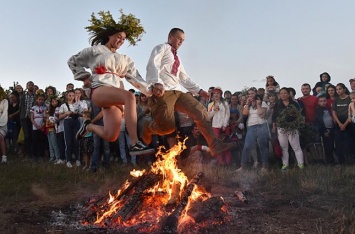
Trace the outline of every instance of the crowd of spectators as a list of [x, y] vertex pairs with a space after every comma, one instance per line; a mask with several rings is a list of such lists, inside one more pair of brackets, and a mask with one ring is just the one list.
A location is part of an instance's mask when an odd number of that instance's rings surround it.
[[[233, 141], [237, 143], [237, 148], [212, 158], [207, 145], [192, 118], [183, 113], [175, 111], [176, 132], [165, 136], [153, 136], [151, 147], [157, 149], [159, 145], [163, 145], [168, 149], [179, 140], [183, 140], [188, 135], [187, 148], [181, 155], [181, 160], [186, 164], [202, 164], [208, 161], [220, 166], [234, 166], [239, 173], [249, 167], [259, 168], [266, 173], [271, 162], [279, 162], [282, 171], [287, 171], [292, 164], [302, 170], [305, 165], [314, 163], [335, 164], [353, 164], [355, 160], [355, 102], [355, 79], [349, 79], [350, 91], [344, 83], [331, 84], [331, 76], [325, 72], [320, 75], [320, 81], [313, 86], [305, 82], [301, 87], [282, 87], [273, 76], [267, 76], [265, 87], [247, 89], [239, 91], [222, 90], [219, 86], [209, 88], [210, 99], [196, 97], [206, 108], [214, 132], [220, 140], [228, 142]], [[107, 168], [114, 161], [120, 161], [123, 166], [131, 165], [136, 166], [138, 162], [137, 156], [129, 155], [130, 138], [122, 121], [119, 137], [115, 142], [107, 142], [95, 134], [89, 133], [78, 142], [75, 136], [83, 121], [90, 120], [93, 124], [104, 125], [101, 109], [94, 106], [82, 88], [74, 88], [74, 84], [67, 84], [65, 92], [59, 93], [55, 87], [51, 86], [41, 89], [30, 80], [24, 89], [18, 84], [6, 91], [0, 87], [0, 148], [2, 155], [1, 162], [6, 163], [12, 159], [8, 155], [19, 155], [24, 160], [34, 162], [49, 162], [58, 165], [62, 164], [70, 168], [74, 166], [81, 167], [85, 170], [95, 172], [99, 166]], [[144, 122], [153, 120], [150, 109], [149, 97], [132, 89], [130, 91], [135, 94], [137, 103], [138, 137], [142, 139], [142, 127]], [[150, 164], [155, 160], [154, 154], [139, 157], [142, 162]], [[300, 90], [302, 95], [296, 99], [296, 90]]]

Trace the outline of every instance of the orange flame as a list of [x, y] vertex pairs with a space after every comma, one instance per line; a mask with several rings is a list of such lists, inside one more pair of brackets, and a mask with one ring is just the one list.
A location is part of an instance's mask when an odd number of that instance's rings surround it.
[[[115, 222], [115, 225], [130, 226], [138, 224], [143, 222], [147, 222], [156, 224], [160, 222], [161, 218], [169, 214], [170, 213], [164, 209], [170, 199], [177, 197], [177, 201], [180, 199], [185, 187], [188, 183], [188, 179], [184, 173], [178, 167], [176, 157], [186, 148], [185, 144], [186, 138], [184, 142], [180, 142], [172, 148], [166, 152], [163, 152], [164, 147], [159, 147], [158, 151], [156, 154], [157, 159], [151, 167], [151, 172], [158, 175], [158, 174], [163, 175], [163, 180], [142, 193], [147, 194], [154, 194], [145, 198], [140, 211], [127, 221], [122, 221], [121, 217], [119, 217], [115, 220], [112, 219], [116, 213], [123, 206], [125, 201], [124, 196], [121, 196], [122, 192], [129, 187], [131, 183], [127, 180], [123, 186], [119, 189], [115, 195], [111, 195], [109, 191], [109, 197], [106, 202], [97, 213], [97, 218], [94, 225], [103, 226], [107, 225], [105, 220], [110, 218], [110, 222]], [[201, 199], [205, 200], [211, 196], [196, 186], [195, 187], [191, 195], [186, 209], [181, 217], [181, 220], [186, 219], [186, 212], [189, 208], [191, 202], [197, 199]], [[134, 177], [141, 177], [145, 172], [145, 170], [141, 171], [134, 170], [129, 173]]]

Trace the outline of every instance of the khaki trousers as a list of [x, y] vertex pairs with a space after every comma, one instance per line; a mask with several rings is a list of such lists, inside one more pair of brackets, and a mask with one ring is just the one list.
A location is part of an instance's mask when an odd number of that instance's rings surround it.
[[153, 96], [149, 98], [148, 102], [151, 108], [153, 120], [148, 126], [149, 130], [152, 134], [165, 135], [171, 133], [175, 130], [175, 123], [174, 110], [184, 113], [188, 115], [193, 118], [197, 125], [200, 131], [205, 138], [209, 146], [212, 145], [216, 138], [211, 126], [211, 121], [209, 120], [207, 111], [205, 107], [199, 102], [190, 94], [184, 93], [180, 91], [176, 91], [166, 91], [162, 97], [157, 97]]

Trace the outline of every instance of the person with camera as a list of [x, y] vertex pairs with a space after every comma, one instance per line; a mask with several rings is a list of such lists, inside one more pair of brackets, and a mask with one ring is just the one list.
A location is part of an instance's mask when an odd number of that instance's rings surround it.
[[[235, 171], [237, 172], [241, 172], [246, 169], [248, 163], [250, 151], [257, 146], [260, 152], [262, 164], [262, 172], [267, 172], [268, 158], [268, 129], [265, 117], [266, 112], [268, 107], [266, 103], [262, 101], [262, 97], [256, 94], [257, 91], [256, 88], [250, 88], [248, 91], [248, 97], [246, 103], [243, 107], [242, 115], [247, 118], [247, 129], [245, 138], [244, 147], [242, 152], [241, 163], [241, 167]], [[254, 144], [257, 143], [257, 145]]]
[[78, 106], [74, 103], [75, 94], [74, 90], [70, 90], [66, 92], [66, 99], [65, 103], [60, 106], [59, 113], [59, 120], [64, 119], [64, 130], [65, 148], [65, 152], [66, 164], [68, 168], [72, 168], [72, 154], [74, 153], [76, 161], [77, 166], [80, 166], [79, 151], [78, 143], [76, 140], [76, 134], [80, 127], [79, 116], [78, 111]]

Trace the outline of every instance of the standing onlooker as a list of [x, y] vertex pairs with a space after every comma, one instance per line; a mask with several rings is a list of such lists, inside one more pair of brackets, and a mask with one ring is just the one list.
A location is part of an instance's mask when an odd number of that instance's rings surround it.
[[[268, 107], [265, 118], [267, 122], [268, 126], [269, 134], [270, 141], [272, 146], [273, 146], [277, 143], [277, 133], [272, 131], [273, 126], [273, 122], [272, 118], [275, 106], [278, 100], [278, 95], [276, 92], [272, 91], [269, 91], [267, 95], [267, 99], [268, 101], [266, 102], [268, 106]], [[273, 147], [273, 151], [275, 154], [274, 147]], [[269, 144], [267, 145], [269, 146]], [[269, 147], [267, 148], [269, 149]]]
[[333, 164], [334, 162], [334, 154], [333, 156], [334, 150], [334, 124], [332, 116], [332, 112], [327, 107], [327, 100], [326, 95], [322, 95], [318, 97], [318, 106], [316, 109], [316, 115], [318, 126], [319, 132], [321, 135], [323, 143], [323, 147], [325, 156], [327, 163]]
[[33, 150], [32, 133], [31, 111], [31, 109], [35, 104], [35, 103], [34, 82], [30, 81], [26, 84], [27, 91], [21, 96], [20, 101], [20, 116], [21, 128], [23, 129], [24, 137], [24, 148], [23, 152], [27, 158], [32, 157]]
[[227, 102], [229, 105], [231, 101], [231, 95], [232, 95], [231, 91], [227, 90], [225, 91], [224, 92], [223, 97], [226, 103]]
[[[119, 137], [118, 136], [119, 151], [123, 166], [126, 166], [128, 161], [127, 156], [126, 150], [130, 144], [130, 139], [128, 134], [126, 130], [125, 122], [125, 118], [123, 117], [121, 121], [121, 125]], [[130, 155], [132, 165], [135, 166], [137, 165], [136, 160], [136, 155]]]
[[327, 86], [326, 90], [327, 106], [328, 109], [331, 113], [332, 105], [335, 99], [338, 95], [336, 91], [336, 87], [334, 85], [330, 85], [328, 86]]
[[289, 166], [289, 153], [288, 148], [290, 144], [295, 153], [299, 168], [302, 169], [304, 168], [304, 162], [303, 153], [300, 145], [299, 136], [299, 129], [304, 122], [304, 118], [301, 114], [300, 109], [298, 105], [290, 96], [289, 89], [285, 88], [281, 88], [279, 93], [280, 97], [275, 106], [272, 118], [273, 125], [272, 132], [277, 132], [280, 145], [282, 149], [282, 162], [283, 164], [281, 170], [283, 171], [287, 171]]
[[350, 79], [349, 81], [351, 88], [352, 91], [355, 91], [355, 78]]
[[[243, 152], [242, 150], [241, 167], [236, 172], [242, 171], [246, 168], [249, 158], [249, 154], [252, 149], [258, 146], [260, 152], [262, 164], [262, 171], [265, 172], [267, 171], [268, 161], [268, 150], [267, 146], [268, 142], [268, 131], [267, 124], [265, 119], [265, 115], [268, 107], [266, 103], [261, 100], [261, 97], [256, 96], [256, 89], [251, 87], [248, 91], [248, 98], [246, 103], [243, 108], [243, 116], [247, 117], [247, 128], [244, 145]], [[254, 161], [254, 164], [258, 161]]]
[[2, 89], [4, 88], [0, 87], [0, 150], [2, 154], [2, 163], [7, 163], [6, 149], [5, 140], [6, 135], [7, 131], [8, 113], [8, 100], [5, 98], [7, 97], [6, 92]]
[[76, 155], [75, 156], [76, 162], [77, 167], [81, 165], [79, 155], [79, 150], [78, 143], [75, 136], [80, 127], [80, 124], [78, 118], [78, 109], [75, 108], [74, 101], [75, 95], [74, 90], [70, 90], [66, 92], [66, 102], [61, 105], [59, 112], [59, 118], [64, 120], [64, 128], [65, 150], [66, 164], [70, 169], [72, 166], [72, 154]]
[[18, 84], [19, 85], [16, 85], [15, 89], [18, 93], [20, 98], [24, 93], [23, 88], [22, 86]]
[[[323, 156], [319, 133], [317, 129], [316, 120], [316, 109], [318, 105], [318, 97], [311, 95], [311, 87], [308, 83], [304, 83], [301, 87], [301, 91], [303, 96], [298, 99], [303, 103], [303, 107], [305, 112], [305, 127], [302, 131], [301, 136], [302, 134], [303, 145], [301, 144], [303, 148], [308, 149], [310, 153], [310, 156], [314, 156], [317, 158], [312, 158], [314, 161], [319, 162], [324, 161]], [[309, 157], [306, 157], [307, 162]]]
[[12, 134], [10, 137], [10, 146], [13, 150], [13, 151], [17, 153], [17, 141], [20, 129], [20, 125], [19, 110], [19, 97], [18, 93], [15, 89], [10, 95], [9, 98], [8, 117], [8, 129], [12, 128], [10, 129], [12, 130]]
[[[80, 141], [79, 143], [80, 145], [80, 153], [83, 157], [83, 164], [84, 162], [83, 170], [89, 170], [90, 166], [91, 155], [92, 155], [94, 149], [93, 142], [93, 134], [92, 132], [88, 132]], [[91, 118], [91, 113], [87, 111], [85, 111], [82, 113], [82, 117], [84, 121], [86, 120], [90, 120]]]
[[74, 84], [70, 83], [69, 82], [66, 86], [66, 91], [69, 91], [74, 90]]
[[49, 86], [45, 88], [45, 93], [46, 97], [45, 104], [47, 108], [48, 110], [51, 102], [51, 97], [55, 95], [56, 95], [56, 88], [52, 86]]
[[[96, 172], [97, 168], [98, 168], [101, 154], [101, 148], [103, 152], [103, 166], [104, 168], [108, 168], [110, 164], [110, 145], [108, 141], [102, 138], [97, 134], [93, 132], [94, 151], [93, 151], [91, 163], [89, 171], [94, 172]], [[97, 125], [102, 126], [104, 125], [103, 117], [103, 113], [101, 108], [94, 105], [93, 106], [93, 118], [90, 123]]]
[[46, 132], [48, 141], [50, 158], [49, 161], [52, 162], [56, 162], [61, 159], [60, 158], [60, 152], [57, 139], [57, 129], [56, 125], [57, 123], [55, 115], [55, 111], [57, 107], [60, 107], [61, 103], [59, 102], [59, 98], [57, 98], [57, 96], [52, 95], [50, 99], [50, 103], [49, 107], [47, 111], [46, 126]]
[[345, 151], [346, 145], [352, 152], [355, 145], [353, 140], [351, 138], [351, 130], [350, 121], [348, 117], [348, 111], [349, 105], [351, 101], [349, 95], [349, 91], [343, 83], [338, 83], [336, 86], [336, 90], [338, 95], [335, 99], [333, 103], [332, 109], [332, 113], [333, 119], [335, 123], [335, 139], [336, 151], [338, 159], [338, 164], [345, 164]]
[[87, 102], [82, 95], [82, 89], [78, 88], [77, 87], [74, 91], [75, 95], [74, 101], [75, 109], [77, 110], [78, 118], [80, 125], [81, 125], [83, 121], [82, 120], [82, 116], [83, 112], [89, 111], [88, 110]]
[[[221, 136], [228, 137], [230, 133], [227, 128], [229, 124], [230, 112], [228, 103], [226, 103], [222, 97], [222, 90], [220, 87], [216, 87], [213, 91], [213, 101], [209, 103], [208, 108], [208, 115], [211, 120], [212, 118], [212, 127], [214, 134], [215, 132], [216, 137], [221, 139]], [[230, 151], [226, 151], [222, 153], [214, 156], [218, 157], [217, 158], [217, 160], [219, 165], [229, 165], [231, 162], [231, 153]]]
[[[321, 92], [326, 90], [327, 85], [329, 85], [331, 80], [331, 78], [329, 74], [330, 73], [324, 72], [321, 74], [320, 75], [320, 81], [316, 83], [313, 89], [312, 89], [314, 97], [315, 96]], [[317, 88], [319, 88], [321, 89], [317, 91]]]
[[230, 112], [229, 126], [228, 126], [230, 134], [230, 139], [235, 142], [237, 143], [237, 147], [235, 149], [231, 150], [232, 158], [232, 163], [236, 165], [240, 162], [240, 155], [242, 147], [243, 136], [244, 122], [242, 112], [243, 107], [239, 104], [238, 100], [238, 96], [237, 94], [233, 94], [232, 96], [231, 94], [231, 101], [229, 106]]
[[46, 143], [47, 143], [46, 136], [44, 132], [45, 126], [45, 119], [46, 107], [44, 103], [45, 99], [45, 94], [41, 92], [43, 90], [38, 90], [36, 96], [36, 105], [34, 105], [31, 109], [31, 118], [32, 126], [33, 134], [32, 132], [33, 140], [33, 153], [35, 161], [39, 162], [37, 161], [43, 160], [45, 150], [47, 146]]

